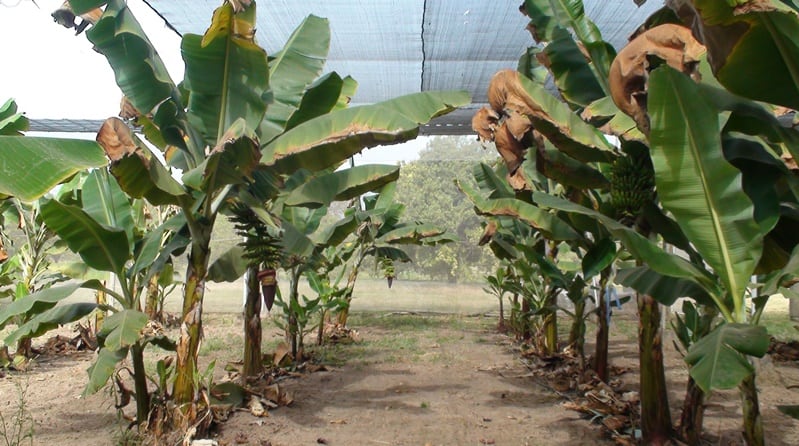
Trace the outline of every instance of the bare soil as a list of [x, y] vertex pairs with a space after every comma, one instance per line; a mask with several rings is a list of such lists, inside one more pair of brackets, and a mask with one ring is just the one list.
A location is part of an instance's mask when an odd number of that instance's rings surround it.
[[[454, 316], [354, 316], [353, 325], [359, 327], [359, 342], [325, 348], [316, 352], [328, 365], [326, 370], [284, 380], [279, 384], [294, 394], [294, 404], [270, 410], [266, 417], [256, 417], [245, 411], [235, 412], [213, 436], [222, 445], [442, 445], [562, 445], [613, 444], [596, 424], [562, 405], [571, 395], [558, 392], [533, 375], [520, 358], [517, 345], [494, 330], [495, 319]], [[110, 393], [102, 392], [86, 397], [80, 397], [94, 353], [86, 352], [39, 357], [29, 372], [13, 372], [0, 380], [0, 408], [7, 424], [18, 406], [18, 388], [25, 388], [25, 408], [34, 417], [34, 445], [120, 445], [127, 423], [117, 418]], [[799, 422], [779, 413], [775, 406], [783, 404], [799, 404], [799, 383], [799, 362], [775, 362], [767, 357], [759, 363], [758, 383], [767, 441], [771, 445], [799, 445]], [[224, 364], [240, 356], [241, 335], [240, 318], [233, 314], [207, 314], [204, 363], [216, 359], [215, 379], [225, 379]], [[705, 425], [709, 444], [741, 445], [739, 431], [740, 415], [737, 391], [715, 392], [708, 403]], [[628, 330], [615, 330], [610, 354], [613, 365], [630, 370], [619, 376], [625, 389], [637, 390], [637, 348]], [[669, 341], [666, 349], [672, 418], [678, 419], [687, 373], [684, 364]], [[276, 329], [267, 329], [265, 345], [274, 346], [280, 336]], [[167, 353], [152, 352], [150, 362]], [[627, 323], [632, 327], [632, 315], [626, 315]]]

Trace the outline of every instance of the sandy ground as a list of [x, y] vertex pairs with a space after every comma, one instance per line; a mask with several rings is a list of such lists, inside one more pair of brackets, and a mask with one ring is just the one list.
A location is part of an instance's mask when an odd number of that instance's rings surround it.
[[[563, 397], [532, 376], [509, 339], [492, 331], [493, 319], [462, 316], [436, 317], [415, 316], [426, 320], [423, 328], [368, 322], [360, 329], [360, 342], [327, 350], [328, 370], [289, 379], [281, 384], [294, 394], [295, 404], [271, 410], [268, 417], [257, 418], [246, 412], [236, 412], [215, 435], [221, 445], [419, 445], [564, 445], [613, 444], [603, 437], [597, 425], [562, 407]], [[117, 418], [108, 392], [80, 398], [93, 353], [74, 354], [39, 358], [30, 372], [11, 374], [0, 380], [0, 410], [8, 422], [17, 406], [18, 386], [26, 387], [25, 408], [33, 415], [35, 432], [32, 445], [118, 445], [125, 426]], [[799, 404], [799, 383], [799, 363], [774, 363], [768, 358], [760, 362], [758, 383], [769, 445], [799, 445], [799, 422], [777, 412], [778, 404]], [[212, 357], [217, 361], [215, 377], [224, 378], [223, 364], [239, 357], [240, 319], [236, 314], [207, 314], [203, 365]], [[741, 444], [738, 429], [740, 414], [737, 392], [714, 392], [707, 410], [705, 427], [712, 444]], [[637, 389], [636, 347], [629, 334], [616, 330], [611, 349], [612, 364], [631, 369], [620, 377], [628, 390]], [[668, 341], [666, 349], [672, 418], [678, 419], [687, 373], [680, 357]], [[266, 345], [273, 345], [279, 335], [275, 329], [268, 329]]]

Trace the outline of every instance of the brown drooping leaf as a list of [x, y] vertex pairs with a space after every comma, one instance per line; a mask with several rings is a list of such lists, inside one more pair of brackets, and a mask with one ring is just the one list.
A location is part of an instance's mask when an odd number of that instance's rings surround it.
[[663, 60], [670, 66], [698, 79], [698, 59], [705, 51], [705, 47], [694, 38], [689, 28], [668, 23], [650, 29], [640, 34], [627, 44], [617, 55], [610, 68], [609, 79], [612, 99], [619, 109], [633, 118], [641, 131], [648, 133], [649, 125], [646, 108], [648, 73], [652, 56]]
[[280, 387], [278, 384], [272, 384], [264, 389], [264, 396], [271, 401], [281, 406], [287, 406], [292, 404], [294, 400], [293, 395]]
[[123, 119], [129, 120], [138, 118], [141, 114], [133, 105], [127, 97], [128, 96], [123, 96], [120, 103], [120, 109], [119, 116]]
[[486, 142], [494, 142], [494, 133], [497, 127], [500, 116], [496, 111], [486, 107], [482, 107], [472, 118], [472, 129], [477, 133], [480, 140]]
[[487, 224], [481, 237], [478, 243], [479, 246], [482, 246], [490, 242], [491, 239], [497, 230], [497, 226], [496, 221], [490, 220]]
[[282, 342], [276, 346], [273, 357], [273, 365], [277, 367], [284, 363], [284, 360], [290, 360], [290, 347], [284, 342]]
[[111, 161], [117, 161], [129, 154], [136, 152], [138, 148], [132, 136], [132, 132], [125, 122], [118, 118], [113, 117], [105, 120], [96, 137], [96, 140], [104, 150], [106, 154]]

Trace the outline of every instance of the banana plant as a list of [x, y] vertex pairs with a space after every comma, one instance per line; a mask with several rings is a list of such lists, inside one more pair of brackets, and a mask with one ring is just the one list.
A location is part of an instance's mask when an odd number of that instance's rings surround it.
[[[56, 235], [42, 220], [39, 203], [24, 204], [15, 197], [6, 200], [0, 221], [4, 225], [16, 223], [24, 238], [13, 256], [7, 261], [9, 266], [14, 265], [14, 272], [10, 274], [14, 285], [12, 300], [15, 301], [64, 281], [69, 278], [53, 270], [51, 257], [64, 249], [58, 245]], [[23, 359], [32, 357], [31, 337], [21, 337], [17, 343], [16, 354]], [[14, 318], [16, 325], [22, 325], [34, 317], [36, 313], [27, 313]]]
[[177, 217], [146, 234], [135, 233], [130, 200], [105, 170], [95, 170], [86, 178], [81, 193], [81, 200], [75, 204], [49, 198], [40, 205], [43, 221], [91, 268], [112, 274], [120, 285], [120, 291], [116, 291], [95, 280], [49, 288], [29, 295], [4, 309], [1, 320], [24, 311], [34, 311], [39, 314], [19, 327], [6, 338], [6, 342], [39, 334], [65, 323], [75, 321], [98, 307], [94, 303], [55, 304], [81, 287], [102, 291], [115, 299], [117, 306], [106, 306], [102, 309], [111, 312], [98, 334], [100, 349], [96, 361], [89, 369], [89, 380], [84, 393], [89, 394], [102, 388], [113, 374], [118, 362], [130, 355], [134, 371], [136, 418], [138, 424], [146, 422], [151, 409], [143, 356], [144, 347], [152, 343], [174, 350], [174, 344], [156, 331], [144, 329], [150, 319], [142, 311], [143, 298], [150, 276], [160, 271], [171, 251], [162, 249], [162, 235], [166, 232], [175, 232], [183, 226], [182, 217]]
[[[127, 101], [129, 111], [147, 139], [163, 152], [168, 167], [154, 160], [120, 120], [111, 120], [98, 132], [98, 144], [37, 138], [22, 143], [0, 137], [0, 152], [13, 156], [8, 172], [4, 171], [0, 193], [37, 197], [53, 186], [51, 181], [41, 181], [31, 165], [53, 170], [40, 176], [57, 181], [85, 167], [110, 164], [110, 170], [125, 193], [134, 198], [144, 198], [153, 205], [172, 204], [182, 209], [189, 235], [189, 262], [185, 280], [181, 332], [175, 363], [176, 375], [172, 396], [189, 422], [196, 417], [199, 398], [197, 362], [202, 320], [202, 304], [208, 267], [210, 237], [216, 218], [236, 185], [251, 183], [261, 168], [278, 173], [294, 172], [301, 166], [316, 170], [333, 166], [366, 147], [405, 141], [416, 136], [419, 125], [468, 102], [468, 95], [462, 92], [425, 92], [371, 105], [311, 115], [305, 122], [296, 115], [302, 104], [298, 100], [314, 79], [293, 83], [288, 76], [270, 89], [269, 77], [281, 69], [291, 73], [294, 64], [311, 68], [311, 73], [320, 73], [322, 61], [313, 54], [287, 52], [276, 55], [271, 66], [265, 51], [254, 42], [255, 3], [225, 2], [215, 12], [205, 35], [184, 35], [181, 46], [186, 68], [182, 90], [171, 80], [158, 54], [123, 1], [70, 1], [75, 15], [106, 5], [102, 15], [85, 33], [96, 49], [108, 59]], [[352, 84], [330, 75], [326, 80], [343, 86], [332, 95], [336, 104], [341, 98], [341, 89]], [[288, 115], [285, 127], [277, 134], [269, 132], [265, 123], [279, 122]], [[284, 105], [278, 119], [266, 112], [272, 101]], [[171, 176], [171, 166], [183, 170], [180, 182]], [[34, 185], [19, 180], [23, 171], [26, 178], [37, 178]], [[41, 163], [42, 159], [59, 160], [58, 165]], [[322, 81], [314, 91], [325, 92]], [[77, 163], [60, 162], [78, 157]]]

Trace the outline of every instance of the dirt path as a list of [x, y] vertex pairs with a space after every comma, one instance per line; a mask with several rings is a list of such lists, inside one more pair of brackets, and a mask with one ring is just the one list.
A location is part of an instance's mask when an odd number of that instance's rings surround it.
[[[445, 324], [421, 334], [415, 349], [403, 357], [386, 358], [385, 353], [368, 351], [362, 356], [330, 371], [315, 373], [289, 383], [287, 388], [294, 392], [296, 402], [293, 406], [276, 410], [267, 418], [257, 419], [247, 414], [238, 414], [224, 425], [219, 442], [247, 441], [251, 444], [266, 444], [267, 439], [274, 446], [326, 444], [333, 445], [567, 445], [603, 444], [598, 430], [579, 418], [579, 414], [562, 409], [560, 399], [553, 391], [534, 384], [528, 376], [528, 370], [510, 353], [506, 338], [475, 327], [456, 330]], [[360, 332], [364, 343], [389, 338], [398, 334], [368, 327]]]
[[[600, 429], [562, 406], [563, 398], [531, 375], [509, 339], [493, 331], [494, 319], [454, 316], [433, 317], [353, 313], [350, 325], [360, 328], [358, 343], [330, 346], [317, 351], [329, 369], [280, 382], [294, 394], [294, 404], [271, 410], [268, 417], [256, 418], [246, 411], [235, 412], [214, 437], [220, 445], [289, 446], [325, 444], [332, 445], [562, 445], [613, 444], [602, 436]], [[16, 373], [0, 379], [0, 410], [7, 421], [19, 407], [17, 396], [19, 386], [26, 387], [24, 409], [33, 416], [35, 434], [32, 444], [73, 446], [125, 444], [126, 424], [117, 419], [110, 394], [105, 390], [86, 398], [80, 396], [87, 379], [86, 370], [94, 358], [93, 352], [39, 358], [34, 368], [25, 374]], [[759, 364], [758, 383], [768, 445], [795, 445], [799, 436], [799, 422], [777, 412], [778, 404], [799, 404], [799, 369], [796, 363], [773, 363], [768, 357]], [[215, 380], [225, 378], [224, 364], [240, 358], [242, 347], [240, 316], [227, 313], [206, 316], [206, 335], [201, 352], [201, 370], [212, 360], [216, 360]], [[712, 444], [739, 445], [740, 406], [736, 391], [713, 392], [706, 414], [705, 429]], [[636, 344], [623, 325], [619, 325], [612, 342], [611, 363], [630, 370], [619, 378], [627, 391], [638, 388]], [[666, 350], [672, 419], [678, 418], [687, 375], [683, 362], [668, 341]], [[281, 339], [277, 329], [265, 329], [265, 349], [272, 347]], [[167, 352], [152, 352], [147, 362], [150, 366]]]

